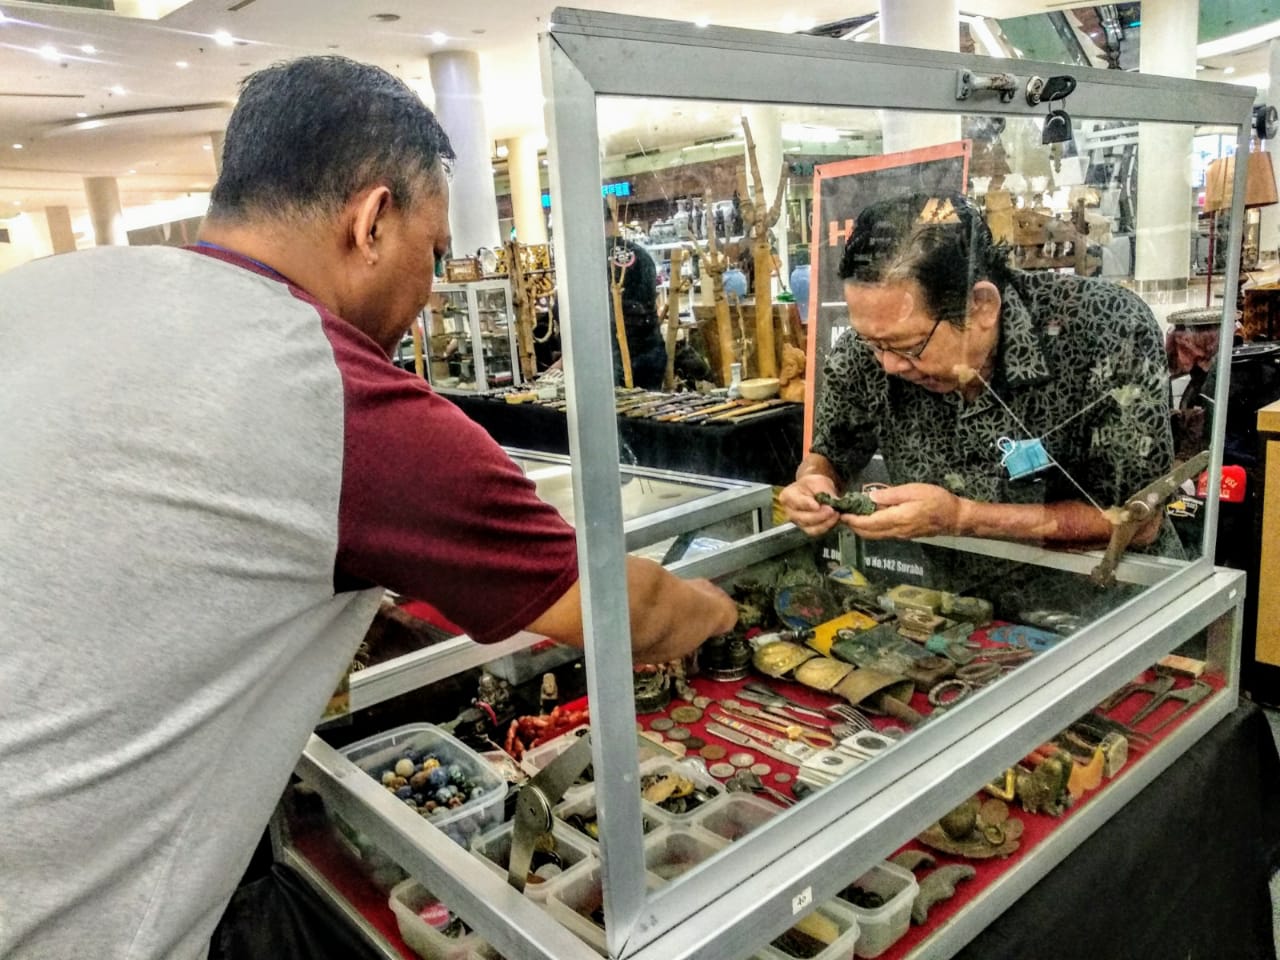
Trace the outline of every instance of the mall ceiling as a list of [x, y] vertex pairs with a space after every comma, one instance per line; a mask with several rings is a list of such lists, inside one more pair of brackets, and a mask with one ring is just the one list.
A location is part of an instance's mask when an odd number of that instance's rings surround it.
[[[494, 140], [541, 130], [543, 110], [536, 39], [555, 4], [541, 0], [487, 0], [483, 3], [423, 3], [419, 0], [189, 0], [60, 0], [49, 2], [0, 1], [0, 218], [58, 203], [82, 211], [84, 175], [118, 176], [125, 205], [136, 205], [208, 189], [215, 173], [208, 135], [224, 126], [240, 80], [249, 72], [281, 59], [309, 53], [337, 53], [380, 64], [403, 78], [432, 102], [427, 56], [436, 50], [467, 49], [480, 53], [488, 124]], [[832, 22], [862, 25], [873, 40], [877, 0], [793, 0], [708, 0], [648, 0], [646, 15], [788, 32], [818, 30]], [[963, 0], [965, 14], [997, 19], [1011, 37], [1038, 23], [1028, 35], [1043, 37], [1043, 22], [1077, 4], [1036, 0]], [[1261, 0], [1215, 0], [1202, 5], [1201, 40], [1232, 34], [1270, 19]], [[659, 122], [667, 128], [665, 138], [720, 134], [724, 111], [690, 110], [687, 117], [640, 118], [636, 130], [624, 124], [605, 132], [623, 147]], [[1239, 78], [1265, 77], [1268, 65], [1264, 36], [1248, 51], [1204, 60], [1218, 79], [1230, 64]], [[1102, 62], [1099, 45], [1089, 46], [1090, 19], [1072, 14], [1070, 23], [1094, 62]], [[592, 0], [581, 5], [608, 11], [634, 13], [637, 5], [625, 0]], [[1132, 20], [1137, 3], [1087, 9], [1119, 11]]]

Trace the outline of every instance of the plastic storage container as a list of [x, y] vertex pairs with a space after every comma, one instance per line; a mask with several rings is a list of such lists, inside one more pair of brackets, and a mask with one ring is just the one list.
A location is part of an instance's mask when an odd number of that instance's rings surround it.
[[669, 882], [711, 857], [726, 846], [728, 841], [693, 826], [671, 823], [656, 830], [644, 839], [644, 856], [647, 870], [662, 881]]
[[867, 908], [841, 899], [857, 918], [860, 932], [855, 949], [857, 957], [870, 958], [878, 957], [903, 936], [909, 927], [912, 904], [919, 890], [918, 884], [912, 872], [893, 863], [883, 862], [875, 866], [851, 885], [879, 895], [884, 901], [879, 908]]
[[[576, 828], [569, 820], [576, 815], [591, 818], [595, 816], [596, 803], [593, 785], [580, 795], [564, 800], [553, 809], [553, 815], [578, 836], [584, 838], [593, 851], [598, 848], [596, 839]], [[661, 809], [651, 804], [641, 801], [643, 832], [648, 834], [669, 822], [671, 818]]]
[[[848, 904], [839, 900], [833, 900], [819, 906], [814, 912], [831, 921], [839, 931], [839, 936], [824, 949], [803, 960], [851, 960], [859, 933], [858, 923]], [[756, 957], [760, 960], [798, 960], [797, 955], [778, 948], [776, 939], [771, 944], [758, 951]]]
[[648, 777], [669, 773], [675, 773], [692, 781], [698, 792], [710, 798], [682, 811], [671, 808], [671, 804], [654, 804], [670, 819], [677, 822], [688, 823], [700, 811], [706, 808], [717, 798], [725, 792], [724, 786], [711, 777], [701, 762], [690, 758], [681, 759], [666, 754], [640, 764], [639, 771], [643, 797], [643, 785]]
[[730, 793], [726, 792], [692, 814], [692, 824], [710, 833], [729, 841], [735, 841], [758, 827], [778, 813], [780, 808], [758, 797], [743, 793]]
[[[471, 848], [473, 854], [495, 872], [506, 878], [508, 869], [513, 838], [513, 822], [506, 822], [472, 839]], [[587, 837], [565, 824], [557, 822], [553, 824], [552, 835], [556, 844], [556, 853], [566, 871], [584, 860], [594, 856], [595, 844]], [[526, 896], [535, 902], [544, 902], [547, 898], [551, 877], [544, 883], [527, 883], [524, 891]]]
[[[602, 955], [607, 955], [605, 929], [591, 917], [603, 908], [601, 867], [599, 859], [592, 858], [582, 862], [553, 881], [545, 908], [556, 920]], [[652, 891], [662, 883], [653, 875], [646, 875], [646, 888]]]
[[498, 953], [474, 931], [457, 938], [446, 936], [421, 917], [419, 912], [426, 906], [438, 902], [432, 893], [415, 880], [407, 879], [399, 884], [390, 892], [389, 905], [396, 918], [401, 937], [412, 950], [425, 960], [475, 960], [479, 958], [496, 958]]
[[[411, 724], [361, 740], [344, 748], [339, 752], [375, 779], [407, 751], [433, 752], [444, 764], [457, 763], [483, 792], [458, 807], [426, 820], [466, 847], [472, 837], [502, 819], [507, 782], [481, 756], [444, 731], [430, 724]], [[332, 811], [329, 816], [340, 838], [361, 861], [372, 882], [384, 891], [389, 890], [407, 876], [392, 859], [380, 851], [374, 843]]]

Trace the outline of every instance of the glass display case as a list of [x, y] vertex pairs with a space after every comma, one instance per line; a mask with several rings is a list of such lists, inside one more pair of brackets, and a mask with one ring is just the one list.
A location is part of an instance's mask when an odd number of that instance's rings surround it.
[[518, 385], [523, 382], [516, 356], [516, 329], [509, 281], [504, 278], [463, 283], [438, 283], [433, 286], [432, 297], [421, 316], [425, 334], [429, 382], [440, 392], [479, 393]]
[[[1162, 317], [1185, 302], [1197, 200], [1179, 163], [1200, 134], [1227, 135], [1247, 155], [1252, 90], [1126, 73], [727, 29], [558, 9], [543, 41], [561, 316], [568, 381], [572, 484], [581, 563], [592, 571], [583, 596], [592, 753], [600, 854], [571, 866], [540, 899], [522, 895], [441, 831], [433, 829], [318, 735], [297, 767], [302, 780], [466, 921], [499, 954], [522, 959], [795, 957], [787, 931], [825, 931], [831, 951], [857, 940], [856, 923], [884, 938], [899, 918], [831, 903], [895, 853], [943, 830], [945, 842], [1016, 843], [1023, 818], [1044, 817], [1019, 856], [985, 877], [982, 894], [941, 912], [884, 956], [949, 957], [1237, 705], [1242, 575], [1212, 568], [1218, 483], [1196, 500], [1195, 479], [1220, 473], [1226, 376], [1208, 417], [1173, 408]], [[728, 547], [668, 564], [680, 576], [711, 578], [735, 595], [745, 623], [700, 651], [694, 735], [726, 759], [744, 753], [766, 790], [704, 757], [684, 760], [690, 783], [782, 796], [785, 805], [716, 835], [692, 810], [653, 814], [636, 726], [671, 743], [638, 700], [630, 658], [624, 562], [636, 524], [620, 474], [610, 358], [609, 289], [600, 261], [602, 159], [616, 139], [662, 158], [664, 111], [737, 118], [747, 104], [760, 147], [773, 137], [760, 124], [823, 124], [865, 144], [867, 129], [879, 129], [880, 153], [831, 158], [813, 169], [808, 327], [771, 335], [730, 312], [720, 347], [762, 370], [792, 349], [807, 355], [808, 443], [832, 460], [849, 517], [812, 539], [790, 523], [739, 538]], [[771, 211], [782, 156], [743, 158], [737, 195], [755, 264], [770, 263], [768, 236], [788, 236]], [[1244, 164], [1216, 241], [1227, 245], [1217, 345], [1229, 357], [1239, 274]], [[800, 701], [775, 737], [766, 712], [745, 735], [744, 678]], [[714, 210], [729, 182], [692, 163], [679, 171], [686, 192]], [[1101, 134], [1117, 124], [1136, 131], [1137, 158], [1124, 175]], [[1003, 793], [1027, 813], [947, 817], [981, 795], [983, 809]], [[714, 289], [725, 253], [691, 240]], [[431, 664], [430, 679], [483, 660], [472, 650]], [[1036, 800], [1024, 788], [1057, 764], [1063, 783]], [[1067, 778], [1099, 776], [1066, 816]], [[1104, 745], [1114, 732], [1132, 748], [1124, 764]], [[672, 869], [673, 832], [690, 852]]]

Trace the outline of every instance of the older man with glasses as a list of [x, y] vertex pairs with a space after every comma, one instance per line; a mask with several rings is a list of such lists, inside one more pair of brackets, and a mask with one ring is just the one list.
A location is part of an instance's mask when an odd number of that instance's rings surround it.
[[[1172, 467], [1169, 378], [1160, 331], [1147, 305], [1134, 294], [1106, 281], [1050, 272], [1023, 272], [1008, 266], [1008, 249], [995, 243], [980, 210], [959, 194], [939, 197], [915, 195], [880, 201], [861, 212], [839, 265], [852, 325], [826, 357], [825, 384], [817, 403], [812, 447], [781, 499], [790, 519], [813, 537], [842, 522], [860, 537], [908, 539], [943, 534], [1080, 546], [1103, 545], [1112, 530], [1102, 508], [1118, 503]], [[880, 452], [893, 486], [870, 493], [877, 508], [871, 515], [842, 515], [814, 499], [819, 492], [835, 496]], [[1163, 555], [1182, 555], [1172, 526], [1155, 517], [1135, 542]]]

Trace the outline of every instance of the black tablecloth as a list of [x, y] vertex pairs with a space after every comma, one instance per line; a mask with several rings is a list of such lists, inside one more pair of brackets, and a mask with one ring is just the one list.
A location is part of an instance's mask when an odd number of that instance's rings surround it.
[[[638, 418], [618, 417], [621, 461], [642, 466], [780, 485], [791, 483], [802, 456], [803, 408], [801, 404], [787, 404], [743, 423], [691, 424], [666, 423]], [[448, 397], [503, 446], [558, 453], [569, 452], [567, 415], [548, 407], [532, 404], [509, 404], [500, 398], [452, 396]]]
[[[1221, 722], [959, 953], [960, 960], [1268, 960], [1275, 958], [1268, 880], [1280, 863], [1280, 760], [1266, 718], [1258, 707], [1246, 703]], [[365, 945], [286, 868], [277, 864], [266, 876], [238, 890], [216, 935], [209, 960], [374, 960], [381, 955]]]

